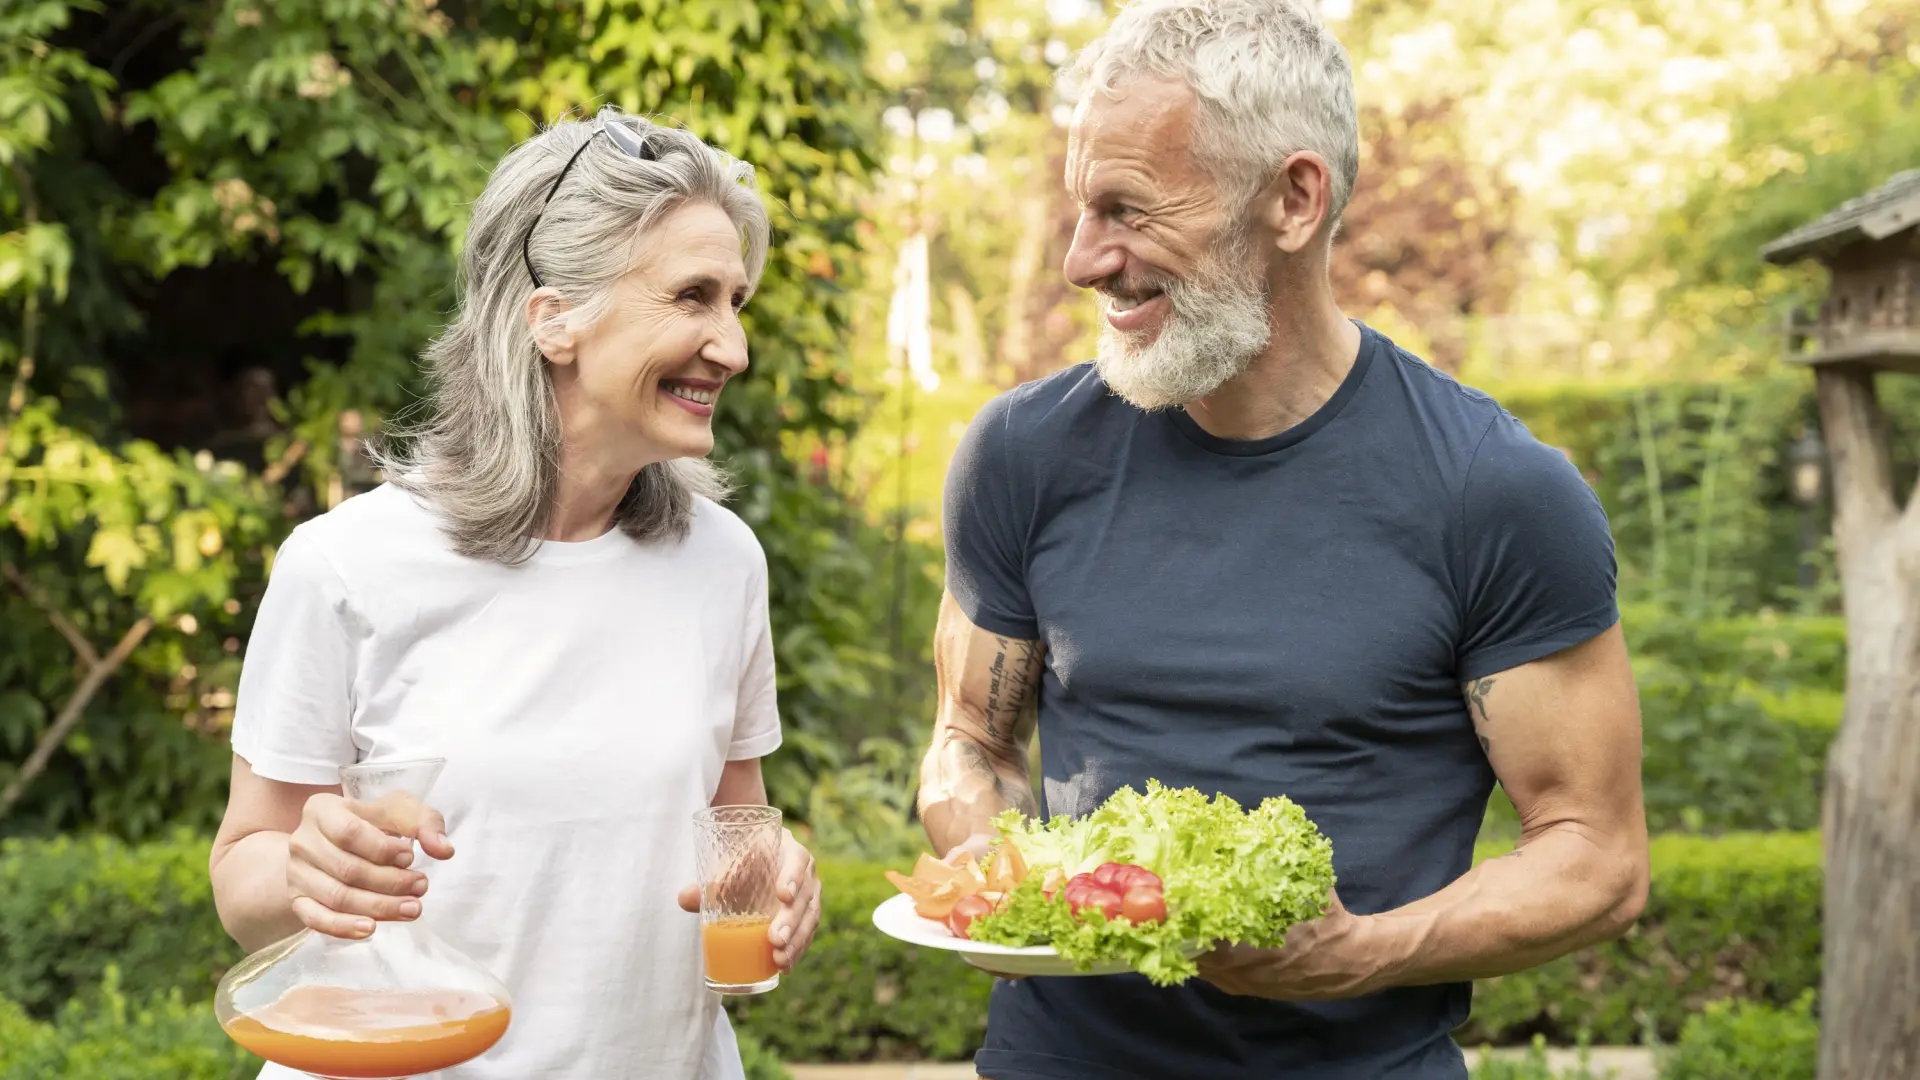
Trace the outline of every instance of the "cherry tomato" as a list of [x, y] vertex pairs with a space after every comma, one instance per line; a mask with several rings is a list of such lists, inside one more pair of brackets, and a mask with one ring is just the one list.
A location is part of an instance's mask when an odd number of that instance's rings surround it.
[[1114, 886], [1124, 890], [1136, 887], [1162, 888], [1163, 884], [1158, 876], [1145, 868], [1137, 866], [1128, 866], [1115, 875]]
[[975, 895], [963, 897], [956, 902], [947, 919], [947, 926], [954, 935], [961, 938], [967, 938], [970, 925], [976, 919], [992, 912], [992, 905], [982, 897]]
[[1122, 874], [1132, 869], [1124, 864], [1109, 862], [1098, 867], [1092, 874], [1092, 879], [1101, 886], [1114, 887], [1122, 884], [1116, 879]]
[[1157, 888], [1136, 885], [1125, 892], [1121, 907], [1121, 914], [1129, 921], [1137, 924], [1163, 922], [1166, 916], [1166, 907], [1163, 893]]

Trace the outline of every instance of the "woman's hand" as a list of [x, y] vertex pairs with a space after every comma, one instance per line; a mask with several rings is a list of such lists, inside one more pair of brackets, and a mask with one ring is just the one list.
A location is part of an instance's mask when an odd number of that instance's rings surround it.
[[286, 884], [292, 897], [292, 910], [301, 923], [317, 932], [340, 938], [359, 939], [372, 935], [375, 920], [408, 921], [418, 917], [427, 882], [424, 874], [408, 868], [412, 860], [412, 840], [417, 839], [428, 854], [439, 860], [453, 855], [441, 814], [411, 799], [396, 797], [369, 804], [356, 802], [335, 794], [316, 794], [305, 802], [299, 827], [290, 835]]
[[[793, 836], [790, 830], [783, 830], [775, 894], [781, 906], [769, 925], [769, 936], [775, 948], [775, 961], [783, 972], [790, 971], [805, 954], [818, 928], [821, 912], [821, 886], [816, 873], [813, 857]], [[678, 898], [681, 909], [691, 913], [700, 911], [700, 885], [691, 885], [682, 890]]]

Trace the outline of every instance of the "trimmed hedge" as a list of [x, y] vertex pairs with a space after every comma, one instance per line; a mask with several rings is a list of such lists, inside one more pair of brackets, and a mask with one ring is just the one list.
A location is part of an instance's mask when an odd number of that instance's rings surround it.
[[[1661, 836], [1652, 840], [1652, 890], [1639, 924], [1623, 938], [1522, 973], [1477, 983], [1470, 1020], [1456, 1034], [1466, 1045], [1519, 1043], [1537, 1032], [1567, 1044], [1584, 1035], [1596, 1043], [1633, 1043], [1650, 1031], [1669, 1041], [1678, 1036], [1688, 1017], [1716, 999], [1746, 999], [1784, 1007], [1819, 985], [1822, 915], [1821, 847], [1816, 832], [1731, 834], [1723, 837]], [[1487, 844], [1477, 855], [1487, 857], [1505, 849]]]
[[[1569, 1043], [1584, 1031], [1597, 1042], [1632, 1042], [1649, 1028], [1670, 1040], [1706, 1002], [1731, 997], [1785, 1006], [1819, 982], [1821, 873], [1818, 836], [1807, 832], [1706, 837], [1664, 836], [1653, 841], [1653, 894], [1639, 926], [1624, 939], [1530, 971], [1477, 985], [1472, 1019], [1457, 1033], [1466, 1045], [1525, 1043], [1535, 1032]], [[220, 971], [239, 954], [217, 925], [205, 872], [205, 841], [183, 836], [134, 849], [107, 839], [7, 842], [0, 852], [0, 993], [19, 1004], [11, 1022], [0, 1011], [0, 1035], [27, 1018], [85, 1027], [85, 1020], [60, 1020], [62, 1006], [107, 987], [127, 1001], [145, 1001], [179, 988], [189, 1014], [208, 997]], [[782, 1060], [962, 1059], [982, 1040], [991, 980], [949, 954], [914, 949], [874, 931], [870, 912], [893, 892], [877, 865], [824, 862], [825, 922], [806, 962], [773, 994], [729, 1002], [738, 1031]], [[164, 1001], [142, 1023], [158, 1028], [188, 1023]], [[1484, 844], [1476, 856], [1489, 858], [1506, 848]]]
[[1745, 1001], [1710, 1002], [1703, 1013], [1688, 1019], [1679, 1042], [1664, 1063], [1661, 1080], [1753, 1080], [1762, 1076], [1769, 1080], [1815, 1080], [1818, 1071], [1819, 1027], [1813, 1012], [1814, 996], [1810, 991], [1785, 1010]]
[[221, 973], [244, 955], [221, 928], [214, 908], [208, 872], [209, 840], [192, 834], [178, 833], [164, 841], [134, 846], [103, 837], [0, 841], [0, 997], [10, 999], [36, 1019], [49, 1020], [67, 1001], [101, 985], [108, 964], [118, 965], [121, 990], [136, 1000], [178, 988], [190, 1002], [212, 997]]
[[137, 1004], [126, 996], [113, 969], [106, 970], [99, 988], [63, 1006], [51, 1023], [34, 1020], [17, 1004], [0, 997], [0, 1080], [216, 1080], [252, 1080], [263, 1063], [229, 1040], [217, 1025], [209, 1002], [188, 1003], [178, 991]]

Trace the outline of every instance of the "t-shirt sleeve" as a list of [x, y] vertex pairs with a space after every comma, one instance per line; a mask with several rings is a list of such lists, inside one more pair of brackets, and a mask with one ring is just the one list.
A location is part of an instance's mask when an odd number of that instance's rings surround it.
[[1462, 569], [1465, 629], [1457, 655], [1457, 674], [1462, 682], [1516, 667], [1588, 640], [1618, 621], [1615, 551], [1604, 509], [1592, 489], [1563, 453], [1538, 441], [1514, 418], [1502, 414], [1484, 435], [1469, 468], [1462, 495]]
[[968, 426], [948, 467], [943, 505], [943, 526], [946, 554], [946, 585], [963, 613], [976, 626], [989, 632], [1025, 640], [1039, 640], [1039, 628], [1026, 585], [1024, 540], [1027, 522], [1016, 513], [1015, 456], [1010, 450], [1009, 396], [1003, 394], [983, 407]]
[[359, 629], [362, 625], [351, 604], [345, 582], [306, 528], [297, 528], [279, 549], [248, 641], [237, 692], [232, 734], [233, 749], [260, 776], [285, 783], [331, 785], [339, 783], [338, 769], [359, 759], [352, 733], [353, 689]]
[[744, 622], [745, 648], [732, 733], [727, 752], [728, 761], [763, 758], [782, 745], [782, 733], [778, 711], [775, 664], [770, 619], [768, 575], [764, 552], [756, 546], [754, 566], [749, 578]]

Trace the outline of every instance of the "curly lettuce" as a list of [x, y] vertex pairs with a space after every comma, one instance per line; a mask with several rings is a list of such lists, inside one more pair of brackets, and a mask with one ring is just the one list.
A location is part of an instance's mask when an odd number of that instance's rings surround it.
[[[1001, 839], [1015, 843], [1029, 871], [1000, 910], [976, 920], [967, 931], [971, 940], [1018, 947], [1048, 944], [1082, 971], [1099, 962], [1121, 960], [1159, 986], [1178, 985], [1198, 973], [1187, 952], [1223, 942], [1277, 949], [1293, 925], [1323, 916], [1334, 881], [1331, 844], [1296, 803], [1272, 796], [1250, 811], [1223, 794], [1209, 798], [1192, 788], [1172, 789], [1150, 779], [1145, 794], [1123, 787], [1090, 815], [1037, 821], [1010, 810], [995, 820]], [[1090, 909], [1075, 917], [1060, 893], [1049, 899], [1042, 890], [1049, 869], [1069, 878], [1111, 861], [1142, 866], [1162, 878], [1168, 915], [1164, 923], [1135, 925]]]

